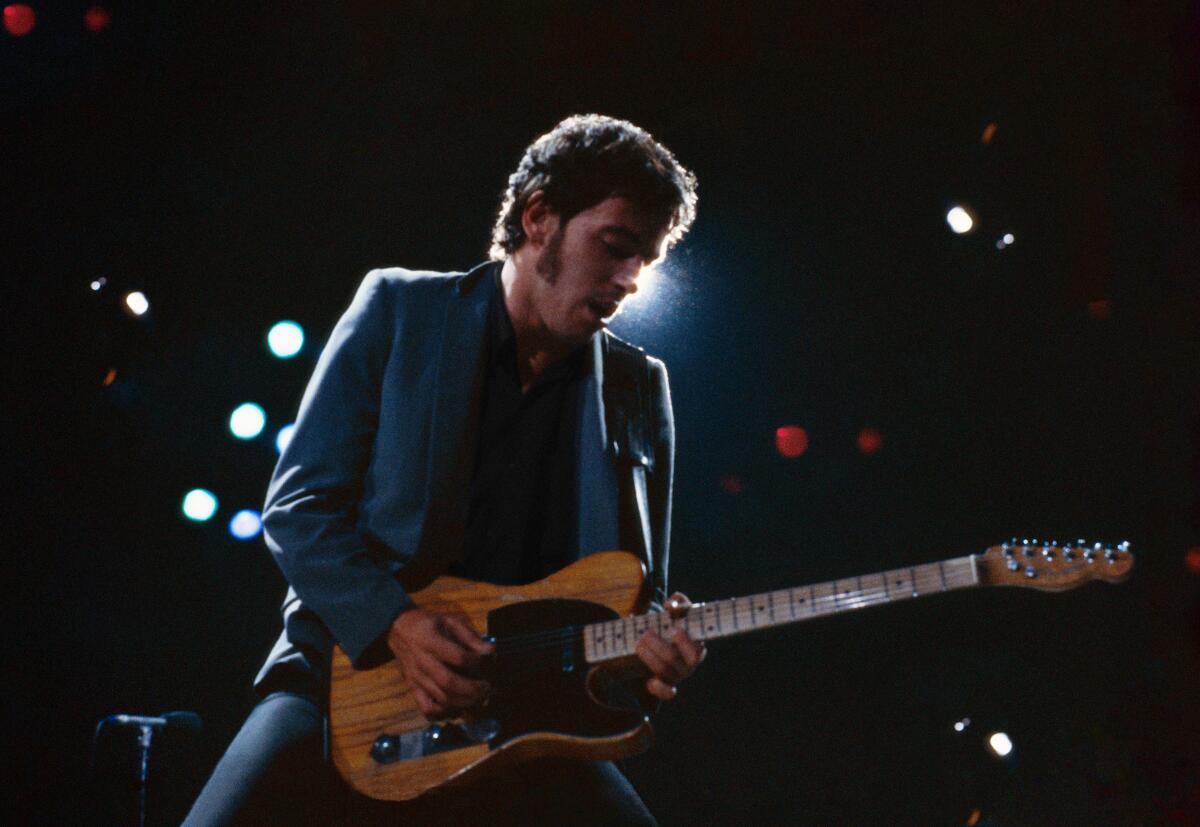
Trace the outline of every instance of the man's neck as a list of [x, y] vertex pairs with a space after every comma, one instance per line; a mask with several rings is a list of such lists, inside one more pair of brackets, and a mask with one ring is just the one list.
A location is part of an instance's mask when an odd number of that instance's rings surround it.
[[518, 262], [511, 255], [504, 263], [501, 273], [502, 293], [515, 336], [518, 373], [523, 391], [527, 391], [548, 367], [568, 357], [575, 347], [553, 335], [538, 314], [533, 300], [532, 291], [538, 288], [537, 281], [542, 277], [531, 269], [526, 273], [525, 268], [533, 268], [533, 262]]

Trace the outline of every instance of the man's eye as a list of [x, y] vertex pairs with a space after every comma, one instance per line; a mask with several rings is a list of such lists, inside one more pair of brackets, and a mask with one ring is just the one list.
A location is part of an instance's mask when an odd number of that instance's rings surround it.
[[620, 259], [628, 258], [633, 254], [623, 248], [604, 241], [603, 245], [608, 253], [615, 258]]

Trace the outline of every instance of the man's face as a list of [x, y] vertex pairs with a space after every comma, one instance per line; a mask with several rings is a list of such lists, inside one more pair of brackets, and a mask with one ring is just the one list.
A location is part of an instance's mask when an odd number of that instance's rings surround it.
[[667, 229], [660, 221], [649, 216], [624, 197], [611, 197], [571, 217], [564, 227], [560, 223], [548, 238], [536, 261], [539, 279], [534, 295], [535, 306], [539, 316], [549, 331], [564, 342], [581, 345], [617, 313], [621, 300], [637, 290], [636, 280], [641, 270], [659, 259]]

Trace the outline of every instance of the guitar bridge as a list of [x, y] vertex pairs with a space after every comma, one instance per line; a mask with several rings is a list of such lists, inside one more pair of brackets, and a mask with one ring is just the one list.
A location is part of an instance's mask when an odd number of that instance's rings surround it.
[[422, 757], [465, 747], [490, 743], [500, 732], [499, 722], [492, 719], [476, 719], [463, 723], [432, 724], [424, 729], [397, 734], [387, 733], [377, 736], [370, 749], [370, 755], [376, 763], [385, 764]]

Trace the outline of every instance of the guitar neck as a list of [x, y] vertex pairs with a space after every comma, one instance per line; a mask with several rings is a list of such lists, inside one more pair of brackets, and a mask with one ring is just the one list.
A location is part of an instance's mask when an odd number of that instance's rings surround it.
[[597, 663], [634, 654], [637, 642], [646, 631], [653, 631], [667, 638], [676, 628], [683, 628], [693, 640], [710, 640], [798, 622], [813, 618], [980, 585], [975, 556], [958, 558], [879, 573], [693, 605], [685, 617], [673, 618], [663, 611], [587, 625], [581, 630], [587, 662]]

